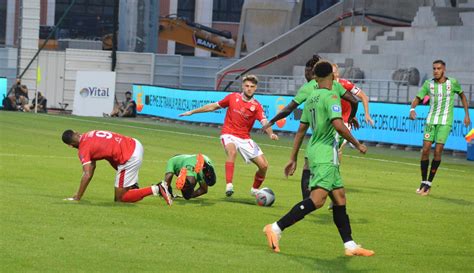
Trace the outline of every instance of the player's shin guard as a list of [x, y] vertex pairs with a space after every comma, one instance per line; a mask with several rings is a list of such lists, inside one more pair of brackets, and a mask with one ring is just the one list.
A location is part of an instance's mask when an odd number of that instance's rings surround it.
[[277, 222], [278, 225], [282, 231], [286, 228], [294, 224], [305, 217], [308, 214], [316, 210], [316, 208], [313, 202], [310, 198], [308, 198], [304, 200], [295, 205], [289, 212], [278, 221]]
[[153, 194], [152, 188], [150, 187], [146, 187], [148, 188], [138, 189], [133, 189], [128, 191], [122, 196], [121, 201], [124, 202], [129, 202], [131, 203], [136, 202], [141, 200], [145, 197]]
[[[425, 181], [427, 180], [427, 176], [429, 164], [429, 160], [422, 160], [420, 161], [421, 177], [422, 177], [421, 181]], [[424, 185], [420, 185], [420, 190], [421, 188]]]
[[225, 165], [225, 169], [226, 183], [232, 183], [233, 179], [234, 169], [234, 162], [226, 162]]
[[436, 174], [437, 170], [438, 169], [441, 162], [440, 160], [435, 160], [433, 159], [431, 163], [431, 167], [430, 172], [428, 179], [429, 182], [432, 182]]
[[346, 206], [338, 206], [334, 205], [333, 208], [333, 218], [334, 222], [337, 227], [342, 240], [345, 243], [353, 240], [351, 234], [351, 229], [349, 217], [346, 212]]
[[310, 170], [303, 170], [301, 180], [301, 186], [302, 198], [303, 200], [309, 198], [310, 194], [309, 185], [310, 177], [311, 175]]
[[265, 176], [261, 176], [258, 172], [258, 170], [255, 175], [253, 184], [253, 188], [256, 189], [260, 188], [260, 187], [263, 182], [265, 178]]

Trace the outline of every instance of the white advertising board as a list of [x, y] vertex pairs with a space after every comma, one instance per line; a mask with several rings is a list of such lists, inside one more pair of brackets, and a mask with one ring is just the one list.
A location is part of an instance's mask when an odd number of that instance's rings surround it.
[[109, 114], [113, 109], [114, 103], [116, 72], [92, 71], [77, 71], [74, 99], [73, 115], [84, 116], [101, 116], [105, 113]]

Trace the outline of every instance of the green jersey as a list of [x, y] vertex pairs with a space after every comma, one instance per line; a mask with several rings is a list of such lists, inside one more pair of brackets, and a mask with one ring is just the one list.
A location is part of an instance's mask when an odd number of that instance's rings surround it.
[[[297, 104], [301, 104], [306, 101], [306, 100], [313, 91], [318, 89], [318, 83], [314, 79], [302, 85], [293, 99]], [[332, 89], [334, 91], [341, 97], [345, 94], [346, 90], [339, 82], [333, 80], [333, 84]]]
[[[178, 176], [181, 170], [184, 166], [187, 170], [187, 176], [194, 176], [196, 180], [199, 184], [205, 183], [204, 179], [204, 175], [202, 171], [196, 173], [194, 169], [197, 161], [196, 155], [181, 154], [183, 155], [177, 155], [168, 160], [166, 168], [166, 173], [171, 172]], [[213, 167], [213, 161], [205, 155], [203, 155], [205, 162]]]
[[443, 83], [438, 83], [433, 80], [426, 80], [417, 95], [421, 100], [428, 94], [430, 98], [430, 108], [429, 112], [427, 116], [426, 123], [430, 125], [452, 125], [454, 116], [454, 95], [457, 94], [459, 95], [463, 92], [457, 80], [453, 78], [449, 78]]
[[307, 98], [301, 119], [301, 123], [309, 123], [312, 130], [312, 136], [307, 146], [307, 155], [311, 166], [318, 164], [329, 164], [339, 165], [338, 158], [338, 135], [331, 122], [337, 118], [342, 118], [342, 108], [340, 102], [340, 98], [334, 91], [326, 89], [318, 89]]

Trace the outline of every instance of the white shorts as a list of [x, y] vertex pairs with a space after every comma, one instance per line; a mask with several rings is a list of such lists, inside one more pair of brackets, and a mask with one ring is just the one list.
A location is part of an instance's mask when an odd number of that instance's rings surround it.
[[143, 156], [144, 150], [142, 144], [138, 140], [134, 139], [136, 144], [135, 149], [132, 155], [128, 161], [124, 164], [117, 167], [117, 170], [115, 182], [115, 188], [126, 188], [138, 183], [138, 174], [143, 160]]
[[259, 146], [251, 139], [245, 139], [239, 138], [235, 136], [227, 134], [223, 134], [220, 138], [224, 148], [227, 144], [232, 143], [234, 144], [239, 152], [246, 163], [250, 163], [252, 159], [257, 157], [261, 155], [263, 155], [263, 153]]

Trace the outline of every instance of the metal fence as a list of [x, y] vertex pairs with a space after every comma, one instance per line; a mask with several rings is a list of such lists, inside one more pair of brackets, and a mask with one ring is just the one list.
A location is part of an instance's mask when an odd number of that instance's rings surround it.
[[[380, 80], [374, 79], [348, 79], [352, 81], [366, 93], [370, 101], [398, 103], [410, 103], [416, 95], [421, 87], [408, 85], [407, 81]], [[295, 95], [300, 87], [306, 82], [304, 77], [265, 75], [258, 75], [259, 81], [257, 93], [270, 94]], [[463, 90], [469, 103], [470, 107], [474, 107], [474, 84], [461, 84]], [[224, 89], [238, 74], [228, 74], [218, 87], [219, 90]], [[237, 91], [241, 89], [241, 78], [230, 85], [228, 90]], [[461, 101], [457, 95], [455, 101], [455, 106], [462, 106]], [[217, 75], [218, 80], [221, 75]]]

